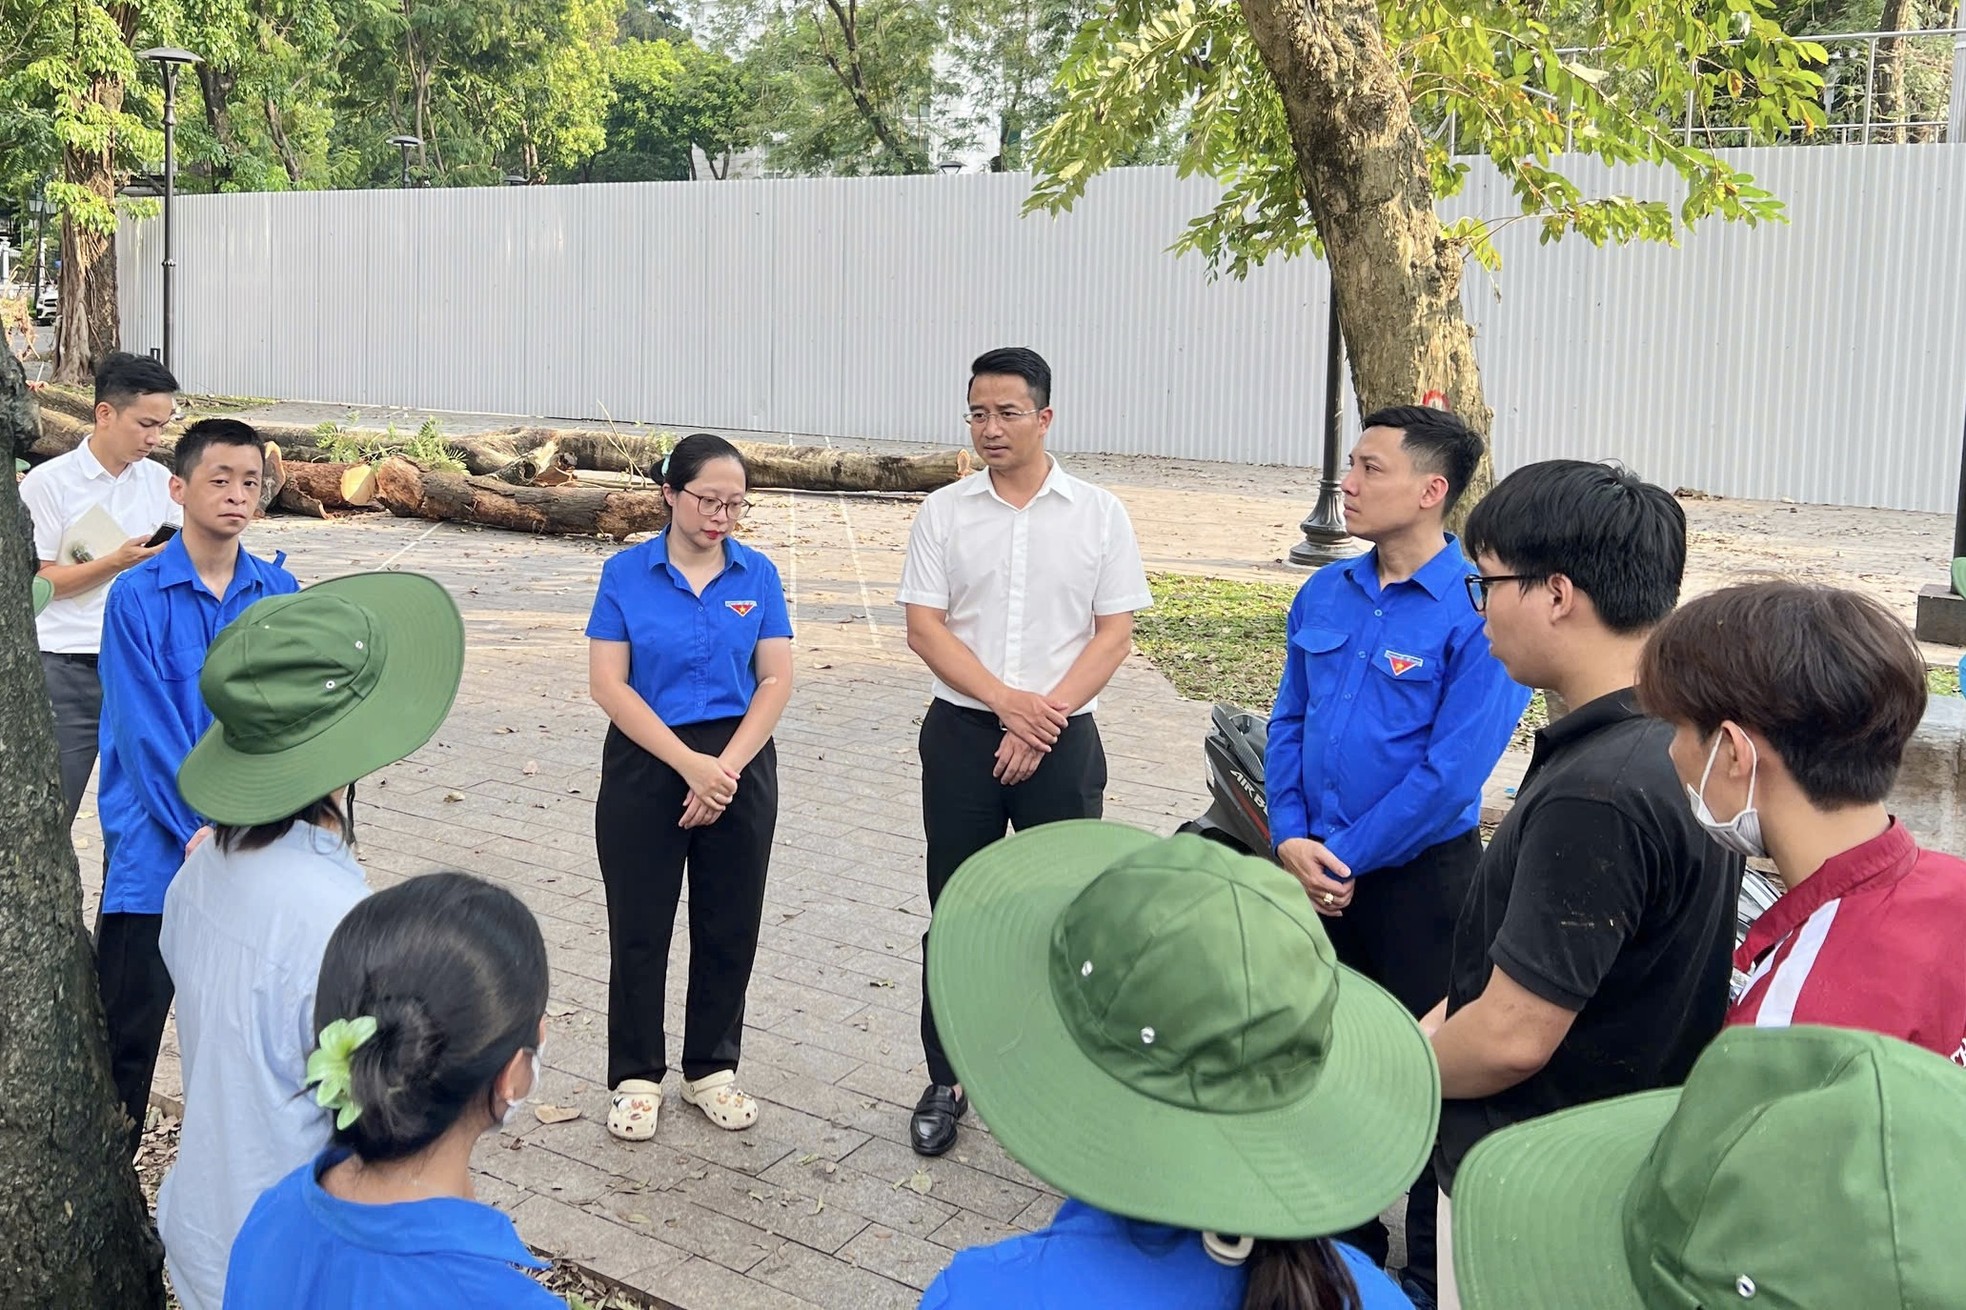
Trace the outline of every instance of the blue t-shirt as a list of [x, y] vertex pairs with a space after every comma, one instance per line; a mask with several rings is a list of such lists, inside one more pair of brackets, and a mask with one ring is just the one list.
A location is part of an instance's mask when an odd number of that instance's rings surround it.
[[[1066, 1200], [1049, 1226], [1039, 1232], [960, 1252], [920, 1301], [922, 1310], [982, 1310], [1016, 1306], [1021, 1310], [1163, 1310], [1238, 1310], [1244, 1294], [1247, 1268], [1222, 1266], [1208, 1256], [1196, 1232], [1122, 1218], [1074, 1200]], [[1337, 1247], [1356, 1285], [1363, 1310], [1412, 1310], [1411, 1300], [1361, 1252], [1341, 1243]]]
[[630, 648], [629, 685], [669, 727], [744, 716], [758, 685], [752, 661], [758, 641], [793, 636], [777, 568], [762, 554], [728, 538], [724, 539], [725, 568], [696, 595], [684, 575], [669, 562], [666, 532], [614, 556], [605, 563], [585, 635], [592, 639], [627, 643]]
[[565, 1303], [520, 1270], [549, 1267], [526, 1249], [508, 1216], [489, 1206], [455, 1197], [372, 1206], [334, 1198], [320, 1187], [318, 1177], [349, 1154], [332, 1148], [264, 1193], [253, 1207], [233, 1246], [225, 1285], [224, 1310], [489, 1310], [565, 1310]]

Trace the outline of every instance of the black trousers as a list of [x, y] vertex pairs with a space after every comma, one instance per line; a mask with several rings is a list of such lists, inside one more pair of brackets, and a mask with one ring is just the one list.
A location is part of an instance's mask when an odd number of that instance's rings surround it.
[[58, 747], [60, 784], [66, 811], [65, 827], [74, 822], [96, 762], [99, 744], [99, 721], [102, 695], [96, 654], [61, 654], [43, 651], [40, 658], [49, 692]]
[[112, 1080], [131, 1123], [130, 1150], [133, 1155], [140, 1142], [163, 1031], [174, 996], [174, 984], [159, 950], [162, 914], [99, 913], [95, 936], [97, 974], [105, 1016]]
[[[681, 1069], [685, 1078], [696, 1080], [739, 1065], [746, 992], [754, 964], [778, 806], [775, 745], [769, 740], [742, 773], [734, 799], [717, 822], [690, 830], [678, 826], [689, 791], [684, 779], [613, 726], [606, 739], [596, 810], [597, 853], [605, 887], [611, 947], [608, 1081], [611, 1088], [630, 1078], [660, 1082], [667, 1071], [664, 1013], [669, 952], [686, 872], [690, 890], [688, 921], [690, 950]], [[673, 727], [677, 736], [696, 751], [715, 755], [726, 746], [742, 720], [733, 718]]]
[[[1427, 848], [1401, 866], [1372, 871], [1360, 876], [1355, 897], [1342, 916], [1322, 920], [1340, 960], [1390, 991], [1418, 1019], [1447, 995], [1453, 928], [1472, 882], [1482, 849], [1478, 829]], [[1437, 1184], [1431, 1158], [1407, 1194], [1405, 1276], [1432, 1295], [1437, 1291]], [[1339, 1237], [1383, 1265], [1388, 1255], [1389, 1233], [1377, 1219]]]
[[[1005, 836], [1007, 828], [1021, 831], [1050, 821], [1102, 817], [1108, 766], [1092, 714], [1075, 715], [1031, 777], [1013, 786], [1004, 786], [991, 775], [1004, 730], [994, 714], [935, 699], [924, 716], [918, 740], [923, 776], [923, 811], [927, 850], [927, 887], [931, 910], [952, 876], [967, 858]], [[927, 936], [925, 932], [921, 1033], [932, 1083], [949, 1087], [959, 1082], [938, 1037], [927, 989]]]

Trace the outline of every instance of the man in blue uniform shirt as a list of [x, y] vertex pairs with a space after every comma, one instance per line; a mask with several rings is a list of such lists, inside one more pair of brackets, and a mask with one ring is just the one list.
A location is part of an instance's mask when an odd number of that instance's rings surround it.
[[174, 989], [158, 945], [165, 891], [203, 823], [182, 800], [175, 783], [178, 767], [213, 720], [200, 694], [199, 679], [207, 649], [217, 633], [258, 599], [299, 590], [281, 555], [270, 563], [248, 554], [238, 540], [258, 507], [265, 452], [255, 429], [235, 419], [205, 419], [191, 426], [177, 444], [169, 494], [183, 509], [183, 530], [157, 554], [116, 578], [105, 604], [99, 672], [102, 684], [99, 799], [107, 862], [96, 934], [97, 968], [107, 1027], [113, 1080], [132, 1123], [132, 1152], [139, 1140], [161, 1037]]
[[[1364, 555], [1324, 567], [1305, 583], [1290, 609], [1285, 667], [1270, 723], [1266, 763], [1269, 812], [1276, 857], [1306, 888], [1342, 961], [1388, 989], [1418, 1018], [1436, 1002], [1446, 986], [1454, 924], [1481, 853], [1478, 825], [1483, 785], [1509, 741], [1530, 696], [1494, 659], [1462, 580], [1472, 566], [1442, 523], [1473, 475], [1482, 453], [1481, 438], [1445, 410], [1409, 405], [1367, 415], [1342, 488], [1348, 530], [1374, 547]], [[1406, 1281], [1410, 1292], [1433, 1296], [1436, 1187], [1425, 1171], [1408, 1197]], [[1388, 1235], [1375, 1220], [1342, 1239], [1384, 1262]]]

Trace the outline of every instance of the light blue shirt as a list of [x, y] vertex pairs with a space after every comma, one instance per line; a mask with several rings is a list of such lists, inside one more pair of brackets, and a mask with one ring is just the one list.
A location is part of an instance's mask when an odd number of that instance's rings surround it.
[[185, 861], [164, 897], [160, 950], [176, 986], [177, 1026], [185, 1104], [177, 1161], [159, 1191], [158, 1224], [174, 1289], [184, 1310], [217, 1310], [222, 1305], [228, 1255], [242, 1223], [261, 1193], [327, 1147], [331, 1118], [301, 1086], [313, 1041], [316, 983], [328, 938], [349, 910], [368, 894], [360, 868], [340, 838], [312, 825], [297, 822], [285, 836], [260, 850], [227, 852], [209, 838]]
[[[1038, 1232], [963, 1251], [924, 1293], [920, 1310], [1102, 1310], [1237, 1310], [1243, 1302], [1247, 1268], [1219, 1265], [1206, 1252], [1197, 1232], [1122, 1218], [1074, 1200], [1066, 1200], [1049, 1226]], [[1363, 1310], [1412, 1310], [1412, 1302], [1362, 1252], [1341, 1243], [1336, 1246], [1355, 1283]]]
[[319, 1176], [349, 1154], [336, 1149], [292, 1172], [254, 1206], [233, 1250], [224, 1305], [229, 1310], [439, 1310], [455, 1307], [473, 1310], [566, 1310], [565, 1303], [520, 1270], [549, 1267], [526, 1249], [508, 1216], [487, 1205], [457, 1197], [388, 1204], [362, 1204], [336, 1198], [319, 1186]]

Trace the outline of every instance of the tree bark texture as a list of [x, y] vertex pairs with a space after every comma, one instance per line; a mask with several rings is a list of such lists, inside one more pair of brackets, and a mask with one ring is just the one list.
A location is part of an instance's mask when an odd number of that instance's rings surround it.
[[[1905, 41], [1901, 36], [1878, 41], [1872, 85], [1866, 90], [1873, 98], [1872, 124], [1881, 126], [1881, 135], [1870, 139], [1897, 144], [1905, 143]], [[1914, 0], [1884, 0], [1879, 30], [1889, 32], [1901, 31], [1916, 25]]]
[[573, 486], [545, 488], [516, 486], [493, 477], [425, 470], [405, 458], [391, 457], [376, 467], [377, 500], [395, 516], [469, 523], [536, 534], [622, 537], [662, 529], [670, 519], [667, 505], [660, 491], [619, 491]]
[[282, 492], [298, 491], [328, 509], [362, 508], [373, 504], [376, 498], [374, 473], [369, 465], [330, 462], [320, 463], [287, 462], [283, 459], [286, 482]]
[[[60, 241], [59, 314], [54, 377], [65, 382], [83, 382], [92, 377], [96, 360], [120, 347], [120, 320], [117, 293], [117, 265], [113, 227], [107, 232], [85, 229], [64, 212]], [[104, 206], [113, 211], [115, 200], [115, 142], [113, 137], [100, 148], [63, 147], [64, 179], [90, 190]], [[103, 73], [94, 78], [88, 96], [111, 120], [121, 112], [125, 89], [119, 74]], [[133, 39], [139, 15], [134, 5], [118, 4], [109, 9], [126, 45]]]
[[111, 1082], [92, 949], [84, 924], [78, 869], [63, 818], [51, 709], [39, 661], [30, 604], [31, 552], [25, 545], [25, 513], [12, 478], [0, 483], [0, 721], [7, 725], [0, 735], [0, 1307], [162, 1307], [161, 1261], [128, 1150], [125, 1120]]
[[[1332, 0], [1316, 5], [1270, 0], [1240, 0], [1247, 23], [1283, 101], [1301, 182], [1325, 249], [1359, 410], [1420, 402], [1433, 390], [1486, 441], [1493, 419], [1482, 392], [1470, 327], [1463, 317], [1459, 295], [1464, 255], [1459, 243], [1445, 239], [1437, 217], [1421, 135], [1382, 34], [1373, 0]], [[1448, 524], [1455, 529], [1492, 483], [1492, 465], [1487, 453]]]

